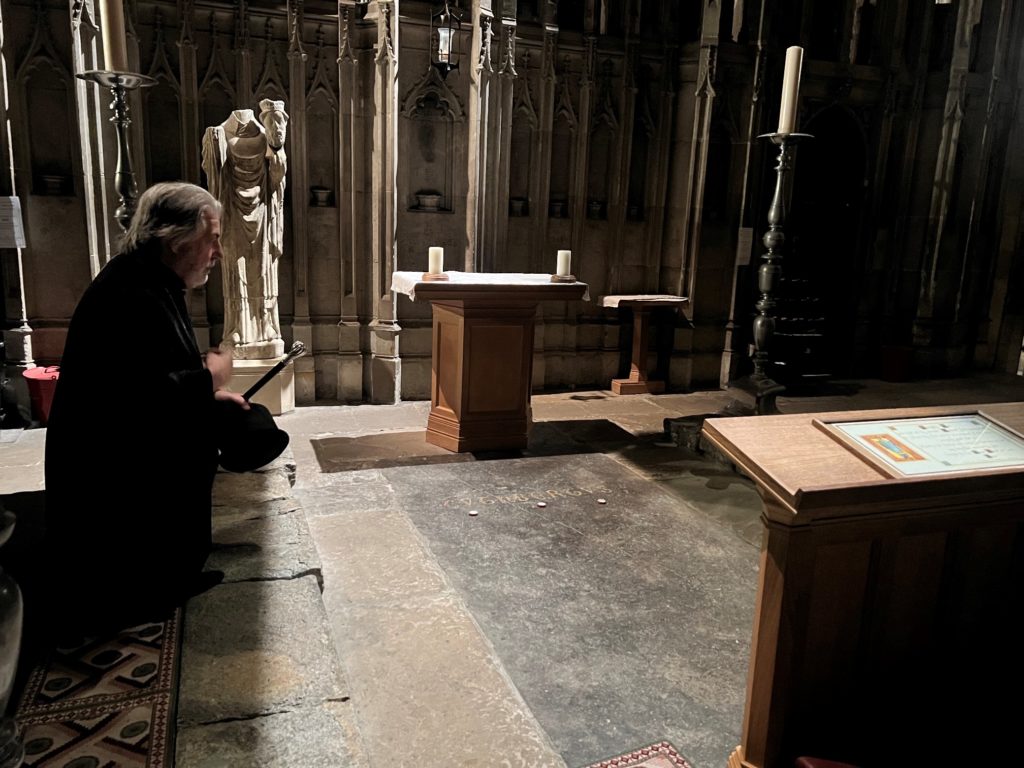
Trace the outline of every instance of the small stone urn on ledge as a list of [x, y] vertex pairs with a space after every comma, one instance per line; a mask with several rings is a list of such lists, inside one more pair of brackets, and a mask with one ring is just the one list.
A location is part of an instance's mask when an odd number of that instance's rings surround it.
[[418, 209], [424, 211], [438, 211], [442, 209], [443, 199], [443, 195], [433, 190], [425, 190], [416, 193], [417, 205]]

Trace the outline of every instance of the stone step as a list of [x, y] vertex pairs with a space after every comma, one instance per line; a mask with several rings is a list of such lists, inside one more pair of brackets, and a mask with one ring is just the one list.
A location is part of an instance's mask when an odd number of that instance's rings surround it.
[[365, 765], [359, 733], [354, 725], [346, 680], [335, 651], [322, 598], [321, 563], [301, 506], [292, 495], [296, 464], [289, 449], [279, 460], [256, 472], [236, 474], [222, 472], [216, 477], [213, 498], [213, 550], [206, 568], [225, 572], [225, 582], [190, 600], [185, 610], [177, 718], [176, 765], [180, 768], [202, 768], [231, 765], [285, 765], [340, 768]]

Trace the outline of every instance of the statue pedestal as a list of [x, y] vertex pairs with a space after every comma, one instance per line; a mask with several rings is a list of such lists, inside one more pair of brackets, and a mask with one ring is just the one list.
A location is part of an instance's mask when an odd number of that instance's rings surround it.
[[[295, 406], [294, 375], [294, 362], [287, 365], [252, 397], [252, 401], [266, 406], [274, 416], [294, 410]], [[229, 388], [233, 392], [244, 393], [281, 360], [284, 356], [260, 360], [234, 360], [232, 377]]]

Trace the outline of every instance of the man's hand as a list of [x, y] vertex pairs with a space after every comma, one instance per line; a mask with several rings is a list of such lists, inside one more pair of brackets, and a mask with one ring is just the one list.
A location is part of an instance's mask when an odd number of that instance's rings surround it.
[[225, 352], [219, 349], [211, 349], [206, 353], [204, 365], [211, 373], [213, 384], [213, 389], [215, 393], [224, 388], [231, 379], [233, 367], [233, 357], [230, 351]]
[[237, 403], [243, 410], [250, 410], [250, 406], [249, 402], [245, 400], [241, 394], [222, 389], [214, 392], [214, 398], [218, 401], [228, 401]]

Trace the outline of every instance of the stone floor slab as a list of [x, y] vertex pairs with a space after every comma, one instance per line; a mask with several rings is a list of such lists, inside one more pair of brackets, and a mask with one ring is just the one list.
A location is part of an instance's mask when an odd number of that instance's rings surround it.
[[421, 464], [448, 463], [474, 460], [472, 454], [453, 452], [427, 442], [425, 429], [382, 433], [378, 432], [358, 437], [336, 436], [311, 439], [321, 471], [327, 473], [362, 470], [385, 467]]
[[336, 486], [366, 484], [372, 484], [387, 483], [380, 469], [368, 469], [366, 470], [354, 470], [341, 473], [323, 474], [319, 475], [323, 484], [329, 486]]
[[320, 558], [302, 511], [298, 510], [288, 513], [250, 519], [239, 517], [218, 516], [214, 518], [213, 533], [214, 549], [206, 563], [206, 568], [224, 571], [226, 582], [268, 579], [290, 579], [303, 575], [313, 575], [320, 584], [322, 579]]
[[376, 405], [338, 406], [320, 405], [301, 407], [292, 412], [276, 418], [277, 425], [294, 437], [299, 436], [309, 437], [318, 435], [367, 433], [375, 431], [422, 428], [426, 423], [430, 405], [428, 401], [407, 401], [397, 405]]
[[223, 584], [189, 601], [186, 608], [178, 710], [178, 723], [185, 726], [256, 716], [304, 706], [318, 705], [327, 700], [346, 697], [344, 679], [333, 648], [317, 581], [311, 576], [290, 580]]
[[372, 603], [405, 599], [411, 596], [437, 594], [447, 588], [443, 575], [427, 552], [415, 528], [406, 517], [395, 512], [354, 510], [346, 513], [310, 519], [309, 524], [319, 548], [320, 555], [326, 565], [325, 585], [340, 601], [354, 603]]
[[291, 494], [292, 485], [286, 471], [280, 470], [257, 472], [233, 473], [221, 471], [216, 476], [213, 489], [213, 505], [235, 506], [268, 502], [276, 500], [287, 499]]
[[[359, 511], [368, 512], [382, 512], [394, 509], [394, 497], [390, 484], [381, 478], [375, 482], [345, 483], [324, 483], [313, 486], [304, 485], [296, 489], [295, 494], [302, 504], [308, 519]], [[342, 478], [353, 473], [339, 473], [335, 476]]]
[[392, 603], [328, 606], [338, 646], [352, 682], [352, 694], [357, 710], [364, 742], [373, 766], [407, 765], [422, 768], [488, 768], [498, 765], [510, 768], [564, 768], [565, 763], [552, 748], [546, 736], [503, 673], [499, 663], [461, 603], [449, 594]]
[[215, 526], [219, 520], [226, 522], [238, 520], [247, 520], [271, 517], [291, 513], [299, 510], [301, 505], [296, 497], [289, 497], [260, 502], [244, 502], [240, 504], [216, 504], [211, 508]]
[[249, 766], [260, 766], [288, 768], [364, 768], [368, 766], [351, 719], [351, 705], [342, 703], [329, 703], [244, 720], [187, 727], [178, 730], [175, 764], [177, 768], [217, 768]]

